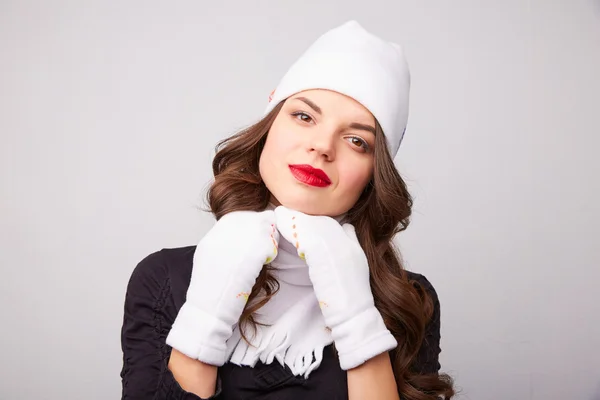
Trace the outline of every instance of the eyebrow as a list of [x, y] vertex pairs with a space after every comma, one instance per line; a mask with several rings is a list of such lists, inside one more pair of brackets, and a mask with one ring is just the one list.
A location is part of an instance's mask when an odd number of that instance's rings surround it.
[[[374, 135], [376, 134], [376, 130], [373, 126], [354, 122], [349, 125], [349, 128], [362, 130], [370, 132]], [[321, 108], [308, 98], [304, 97], [296, 97], [295, 99], [303, 102], [313, 109], [317, 113], [322, 116], [322, 112]]]
[[376, 135], [376, 130], [373, 126], [357, 123], [351, 123], [349, 126], [350, 128], [368, 131], [370, 132], [374, 135]]
[[308, 105], [310, 107], [316, 112], [320, 115], [322, 115], [322, 111], [320, 107], [318, 106], [313, 102], [309, 99], [304, 97], [296, 97], [295, 99], [302, 101]]

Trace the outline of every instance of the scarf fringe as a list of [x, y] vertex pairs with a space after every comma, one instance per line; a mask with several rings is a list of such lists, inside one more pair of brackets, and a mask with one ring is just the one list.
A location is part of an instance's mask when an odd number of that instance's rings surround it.
[[312, 371], [319, 367], [323, 359], [323, 348], [333, 342], [330, 332], [326, 327], [316, 299], [313, 294], [295, 304], [277, 322], [270, 326], [257, 325], [254, 335], [248, 337], [250, 345], [242, 338], [239, 326], [235, 327], [232, 337], [228, 340], [227, 345], [229, 362], [237, 365], [254, 367], [258, 361], [268, 365], [276, 359], [283, 367], [287, 366], [295, 376], [303, 376], [306, 380]]
[[[282, 367], [287, 366], [295, 376], [303, 376], [306, 380], [311, 372], [321, 365], [324, 347], [334, 342], [330, 331], [327, 327], [311, 283], [306, 262], [299, 258], [295, 246], [280, 237], [278, 255], [272, 263], [275, 276], [280, 284], [279, 290], [270, 301], [261, 308], [258, 318], [263, 325], [257, 325], [253, 335], [247, 335], [250, 345], [242, 338], [239, 326], [235, 325], [232, 337], [227, 342], [227, 355], [230, 362], [237, 365], [254, 367], [258, 361], [268, 365], [276, 359]], [[275, 205], [269, 204], [269, 209], [274, 209]]]

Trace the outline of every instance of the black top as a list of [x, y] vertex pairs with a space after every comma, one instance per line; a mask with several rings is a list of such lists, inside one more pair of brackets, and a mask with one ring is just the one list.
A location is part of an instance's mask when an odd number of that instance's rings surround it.
[[[184, 303], [191, 276], [195, 246], [174, 249], [164, 249], [150, 255], [140, 262], [132, 273], [127, 289], [121, 338], [123, 354], [122, 383], [122, 399], [189, 400], [202, 400], [198, 396], [184, 391], [174, 378], [167, 366], [172, 348], [166, 344], [166, 338], [179, 310]], [[243, 399], [289, 399], [334, 400], [348, 398], [346, 371], [342, 370], [331, 344], [325, 348], [321, 365], [311, 373], [308, 379], [294, 376], [287, 367], [282, 367], [276, 360], [267, 366], [259, 362], [254, 368], [227, 363], [218, 369], [217, 393], [209, 399], [218, 400]], [[438, 360], [440, 335], [440, 306], [435, 290], [424, 276], [409, 272], [409, 278], [418, 282], [433, 297], [435, 308], [431, 321], [427, 324], [424, 342], [412, 367], [416, 371], [423, 373], [437, 373], [440, 367]]]

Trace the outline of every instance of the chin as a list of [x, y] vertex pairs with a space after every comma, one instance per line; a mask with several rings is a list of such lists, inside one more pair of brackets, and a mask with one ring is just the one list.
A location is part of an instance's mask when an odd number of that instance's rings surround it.
[[338, 210], [327, 206], [323, 200], [319, 199], [311, 199], [303, 196], [299, 196], [289, 193], [290, 194], [279, 196], [274, 199], [273, 204], [279, 205], [310, 215], [322, 215], [334, 217], [335, 216], [344, 213], [342, 212], [338, 212]]

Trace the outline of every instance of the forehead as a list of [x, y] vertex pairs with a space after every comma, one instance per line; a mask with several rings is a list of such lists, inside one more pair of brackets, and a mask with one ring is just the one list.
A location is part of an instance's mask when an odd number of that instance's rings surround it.
[[299, 98], [305, 98], [317, 105], [325, 116], [331, 115], [335, 115], [342, 118], [355, 120], [355, 122], [374, 123], [374, 118], [367, 108], [354, 99], [338, 92], [322, 89], [312, 89], [297, 93], [291, 96], [285, 103], [296, 104], [300, 102]]

